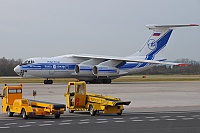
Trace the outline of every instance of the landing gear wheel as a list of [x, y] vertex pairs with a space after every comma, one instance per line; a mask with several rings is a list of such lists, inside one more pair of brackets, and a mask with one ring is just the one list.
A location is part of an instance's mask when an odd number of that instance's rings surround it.
[[44, 84], [53, 84], [53, 80], [44, 80]]
[[27, 117], [25, 109], [22, 109], [21, 113], [22, 111], [22, 118], [24, 119], [28, 119], [28, 115]]
[[69, 113], [74, 113], [74, 110], [70, 110], [69, 108]]
[[110, 84], [112, 82], [111, 79], [103, 79], [103, 83], [106, 84]]
[[13, 117], [13, 114], [15, 113], [11, 112], [10, 111], [10, 107], [7, 108], [7, 113], [8, 117]]
[[60, 114], [59, 113], [55, 113], [57, 114], [54, 114], [55, 118], [60, 118]]
[[89, 106], [89, 111], [91, 116], [95, 116], [96, 115], [96, 111], [94, 111], [94, 109], [92, 105]]
[[118, 112], [117, 115], [122, 115], [122, 109], [119, 114]]

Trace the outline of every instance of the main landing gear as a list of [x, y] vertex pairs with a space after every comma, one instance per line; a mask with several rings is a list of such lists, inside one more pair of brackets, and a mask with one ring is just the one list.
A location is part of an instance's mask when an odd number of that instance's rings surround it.
[[95, 79], [91, 81], [86, 81], [86, 83], [99, 84], [110, 84], [112, 82], [111, 79]]
[[48, 77], [47, 80], [44, 80], [44, 84], [53, 84], [53, 80], [48, 80]]

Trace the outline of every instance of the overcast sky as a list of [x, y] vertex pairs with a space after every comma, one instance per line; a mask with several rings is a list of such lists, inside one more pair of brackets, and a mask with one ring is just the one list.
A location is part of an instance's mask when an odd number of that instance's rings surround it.
[[[25, 59], [31, 57], [48, 57], [74, 53], [75, 54], [94, 54], [120, 56], [127, 56], [133, 54], [142, 47], [151, 33], [152, 32], [145, 27], [146, 24], [188, 24], [193, 23], [200, 24], [200, 0], [0, 0], [0, 58], [5, 57], [9, 59], [13, 58], [16, 59], [20, 58]], [[173, 32], [165, 51], [165, 55], [168, 60], [174, 60], [182, 58], [187, 58], [196, 60], [200, 60], [200, 27], [192, 27], [188, 28], [178, 28]]]

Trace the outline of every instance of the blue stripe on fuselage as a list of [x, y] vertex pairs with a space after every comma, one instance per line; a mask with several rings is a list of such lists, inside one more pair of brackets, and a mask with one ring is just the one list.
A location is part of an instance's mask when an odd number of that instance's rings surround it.
[[[74, 70], [76, 64], [63, 63], [61, 64], [62, 63], [57, 64], [47, 63], [41, 63], [39, 64], [33, 64], [23, 65], [21, 66], [21, 70], [67, 70], [65, 69], [70, 70]], [[146, 66], [147, 63], [127, 63], [122, 66], [118, 68], [120, 69], [127, 69], [138, 68]], [[79, 69], [81, 70], [86, 71], [90, 71], [93, 69], [89, 69], [89, 68], [87, 69]], [[98, 70], [101, 71], [110, 71], [114, 72], [116, 70], [112, 71], [114, 70]]]
[[66, 69], [70, 70], [74, 70], [76, 64], [62, 63], [39, 63], [37, 64], [31, 64], [23, 65], [21, 66], [21, 70], [66, 70]]
[[[34, 63], [36, 64], [31, 64], [23, 65], [21, 66], [21, 70], [74, 70], [74, 69], [76, 65], [75, 63], [37, 63], [39, 64]], [[123, 65], [124, 66], [119, 67], [120, 70], [124, 70], [136, 68], [142, 68], [151, 64], [147, 63], [139, 63], [133, 62], [129, 62]], [[107, 72], [105, 71], [110, 72], [116, 72], [116, 70], [101, 69], [98, 71], [104, 72], [102, 71]], [[82, 71], [92, 71], [92, 69], [88, 68], [86, 69], [79, 69]], [[159, 60], [161, 61], [165, 60], [164, 58], [163, 60]]]

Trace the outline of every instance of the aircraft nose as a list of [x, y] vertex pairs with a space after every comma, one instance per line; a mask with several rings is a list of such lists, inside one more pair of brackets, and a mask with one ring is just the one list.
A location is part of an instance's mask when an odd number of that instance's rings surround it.
[[14, 69], [15, 72], [19, 75], [20, 75], [20, 66], [18, 64]]

